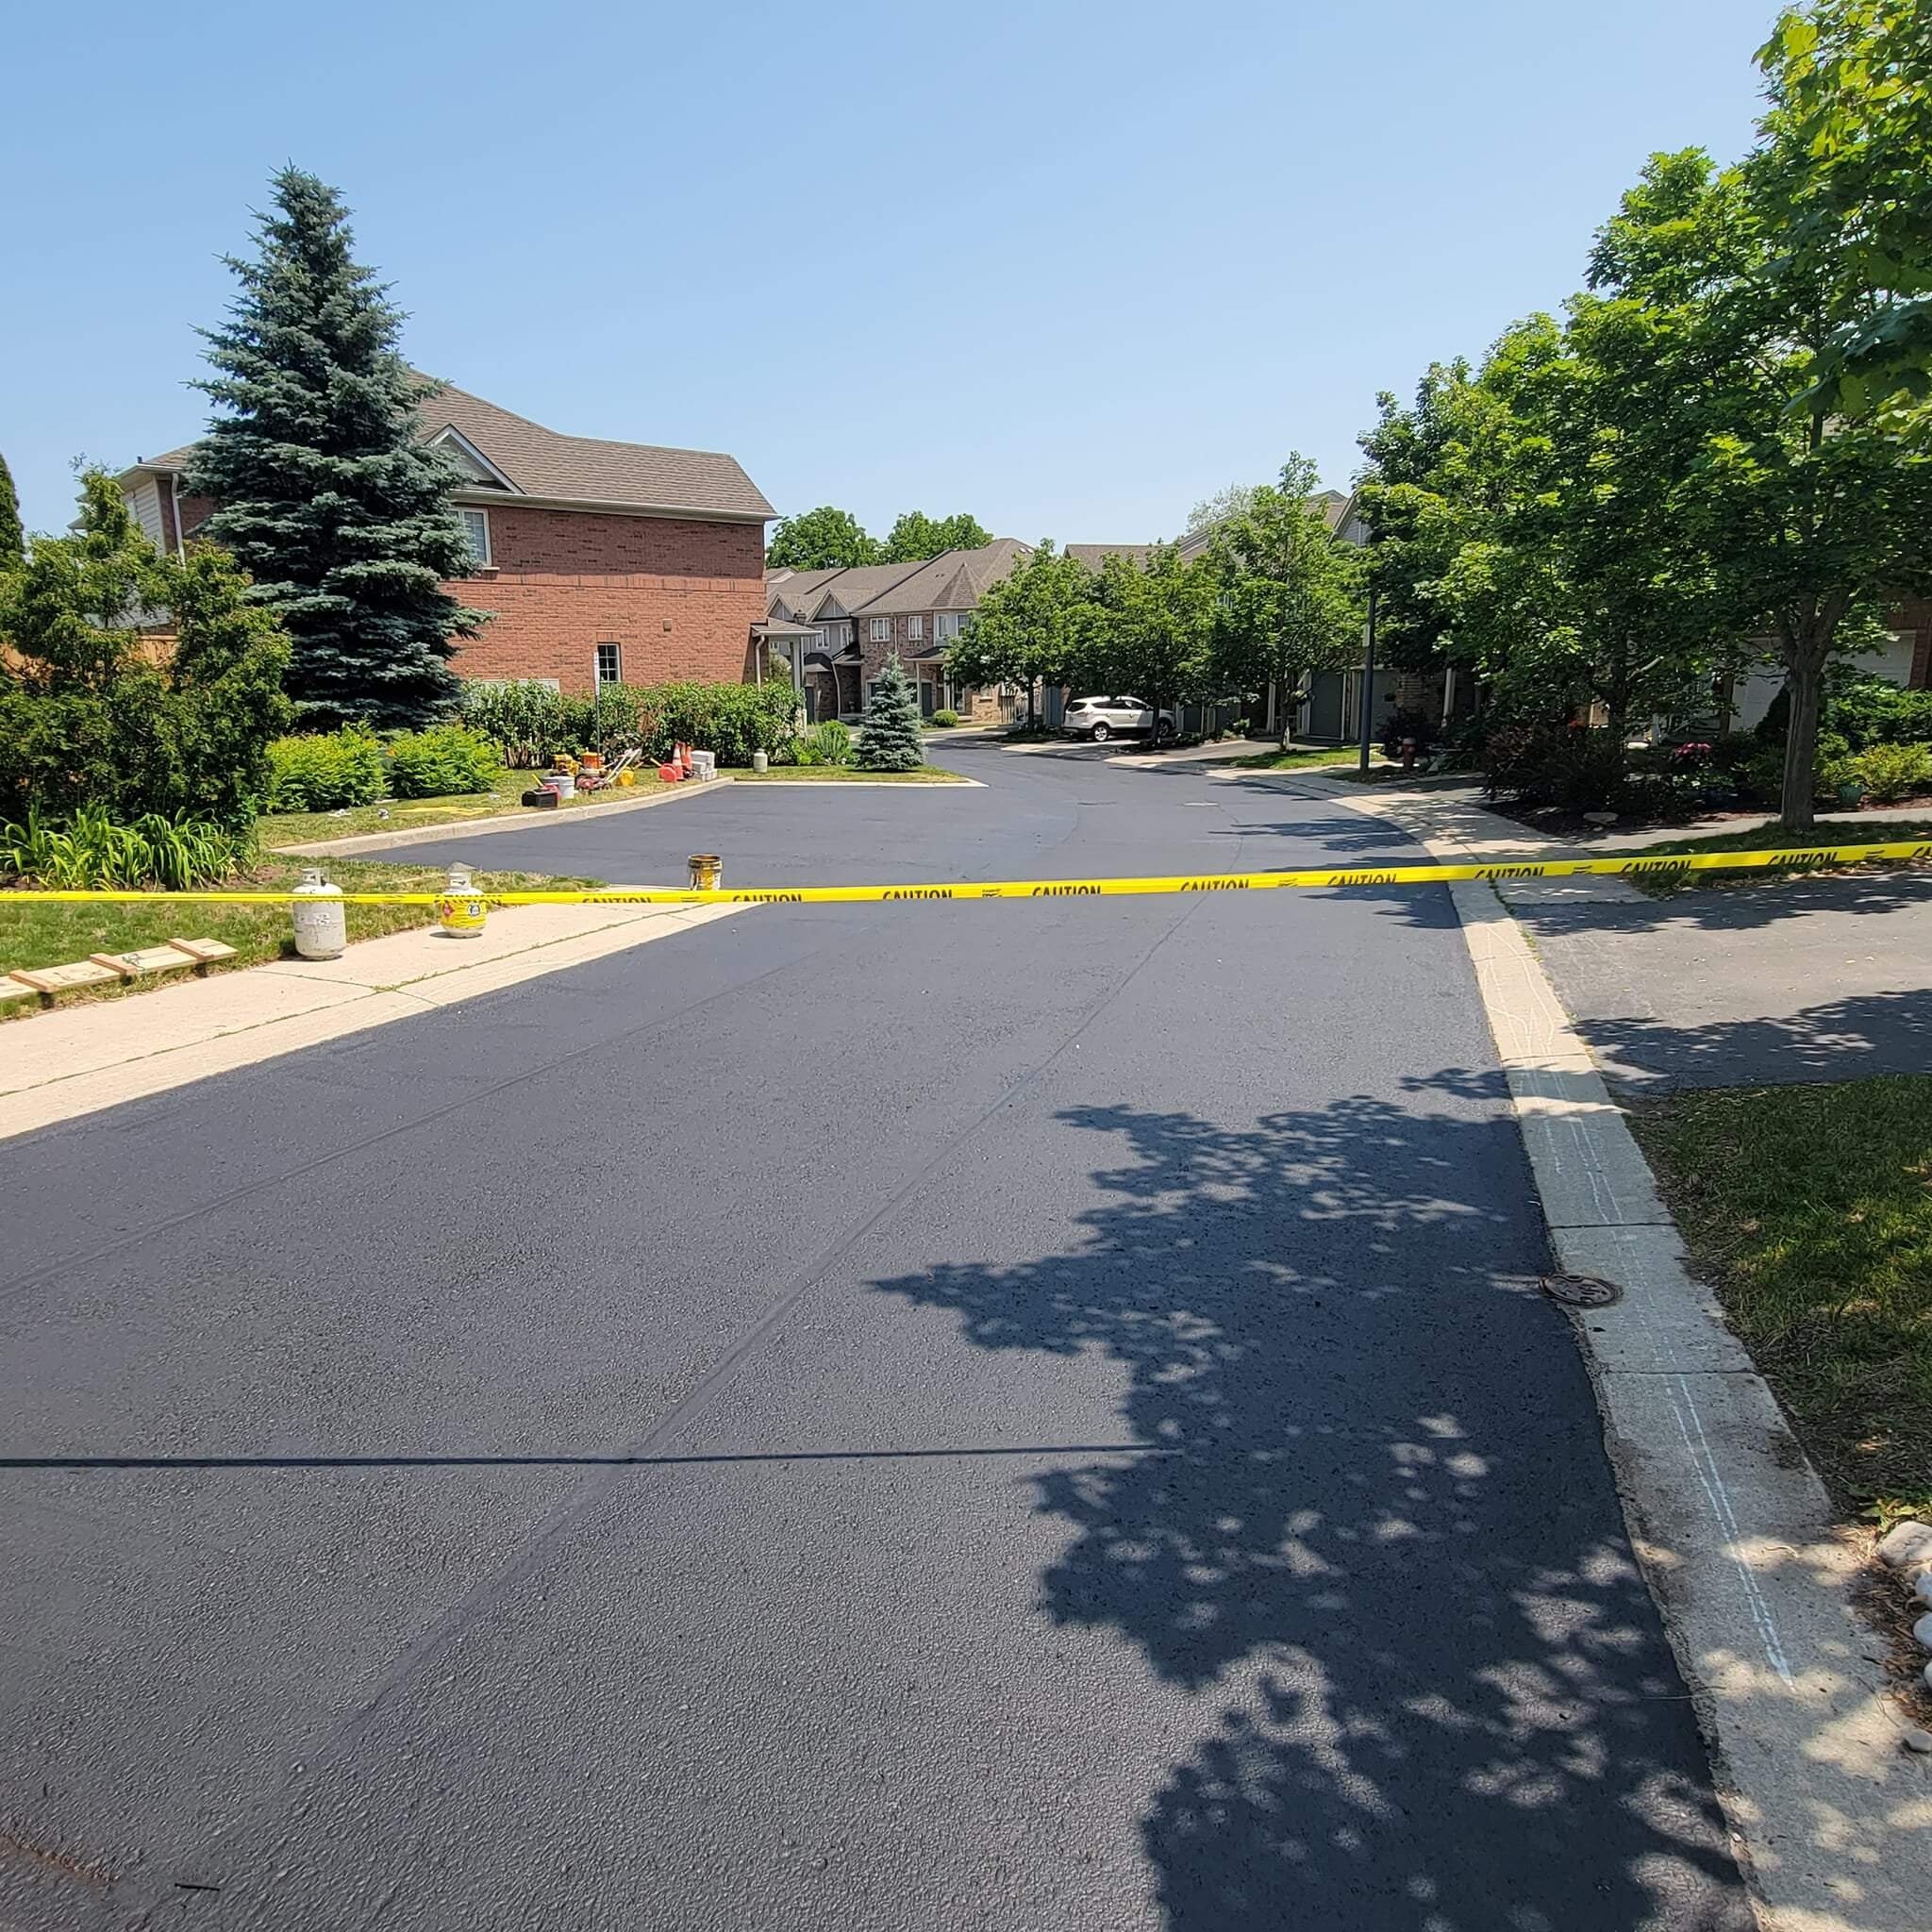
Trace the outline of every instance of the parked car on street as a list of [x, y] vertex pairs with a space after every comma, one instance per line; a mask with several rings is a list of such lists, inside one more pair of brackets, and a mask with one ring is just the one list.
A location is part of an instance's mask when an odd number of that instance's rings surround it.
[[1102, 741], [1117, 736], [1154, 736], [1157, 742], [1173, 738], [1178, 729], [1175, 711], [1162, 708], [1157, 728], [1152, 708], [1137, 697], [1129, 695], [1093, 695], [1075, 698], [1066, 707], [1060, 728], [1068, 735]]

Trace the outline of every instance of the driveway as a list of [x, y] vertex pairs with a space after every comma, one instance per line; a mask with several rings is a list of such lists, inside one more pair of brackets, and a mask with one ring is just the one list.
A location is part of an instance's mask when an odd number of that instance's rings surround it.
[[1511, 902], [1610, 1084], [1627, 1092], [1847, 1078], [1932, 1068], [1932, 874], [1921, 872], [1755, 880], [1745, 887], [1697, 887], [1666, 899], [1573, 907]]
[[[22, 1927], [421, 1928], [1279, 1928], [1743, 1932], [1751, 1925], [1683, 1686], [1627, 1546], [1591, 1397], [1564, 1321], [1534, 1288], [1547, 1256], [1524, 1161], [1446, 891], [762, 908], [670, 941], [5, 1144], [0, 1324], [0, 1923]], [[447, 856], [668, 883], [693, 848], [722, 852], [729, 883], [1068, 875], [1347, 863], [1409, 853], [1385, 827], [1257, 780], [1008, 754], [983, 742], [944, 751], [989, 789], [728, 790], [665, 809], [451, 841]]]

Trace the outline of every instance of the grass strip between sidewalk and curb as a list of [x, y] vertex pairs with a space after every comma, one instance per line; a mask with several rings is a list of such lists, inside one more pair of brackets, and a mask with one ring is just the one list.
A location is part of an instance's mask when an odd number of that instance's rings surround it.
[[[35, 970], [89, 958], [94, 952], [116, 953], [160, 945], [176, 937], [213, 938], [236, 948], [236, 957], [205, 969], [212, 974], [262, 964], [294, 955], [289, 903], [269, 904], [150, 901], [66, 903], [30, 900], [0, 890], [0, 974], [21, 968]], [[324, 868], [327, 877], [346, 892], [437, 892], [444, 887], [447, 868], [332, 858]], [[349, 905], [344, 909], [350, 942], [432, 924], [437, 916], [432, 905]], [[601, 880], [520, 872], [478, 871], [472, 874], [482, 891], [595, 888]], [[268, 855], [228, 884], [238, 890], [287, 891], [300, 882], [304, 861]], [[117, 987], [83, 989], [58, 996], [57, 1008], [87, 999], [120, 998], [169, 983], [179, 974], [156, 974]], [[46, 1010], [42, 1002], [25, 1001], [0, 1009], [0, 1021]]]
[[[1795, 832], [1777, 824], [1757, 824], [1733, 833], [1701, 835], [1677, 841], [1642, 845], [1635, 856], [1652, 859], [1690, 853], [1802, 849], [1831, 844], [1932, 841], [1932, 818], [1887, 821], [1855, 818], [1822, 819], [1805, 832]], [[1784, 878], [1798, 873], [1830, 872], [1859, 864], [1896, 866], [1913, 861], [1890, 860], [1852, 861], [1837, 867], [1826, 858], [1812, 863], [1794, 861], [1790, 866], [1758, 872], [1725, 872], [1709, 878], [1662, 873], [1631, 874], [1631, 883], [1641, 891], [1654, 898], [1670, 898], [1692, 884], [1735, 887], [1772, 877]]]
[[[1233, 756], [1216, 762], [1223, 769], [1257, 771], [1291, 771], [1356, 765], [1359, 758], [1358, 747], [1336, 748], [1292, 748]], [[1371, 771], [1385, 776], [1393, 769], [1378, 753], [1372, 757]]]
[[1839, 1083], [1689, 1091], [1631, 1104], [1629, 1120], [1700, 1272], [1711, 1282], [1736, 1332], [1772, 1386], [1837, 1500], [1850, 1511], [1874, 1507], [1882, 1515], [1924, 1514], [1932, 1506], [1932, 1074], [1877, 1076]]

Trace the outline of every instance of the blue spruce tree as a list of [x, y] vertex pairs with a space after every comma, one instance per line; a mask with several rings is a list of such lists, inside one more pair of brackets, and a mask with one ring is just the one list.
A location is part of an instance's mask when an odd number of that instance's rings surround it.
[[341, 198], [313, 175], [288, 166], [274, 177], [274, 210], [258, 222], [257, 259], [227, 261], [242, 286], [225, 325], [203, 333], [214, 376], [198, 384], [221, 410], [192, 455], [185, 488], [217, 506], [205, 528], [253, 577], [256, 597], [277, 614], [292, 643], [286, 686], [305, 723], [325, 725], [355, 721], [379, 728], [417, 728], [447, 713], [455, 702], [454, 639], [474, 635], [487, 614], [466, 608], [441, 587], [470, 570], [466, 535], [452, 505], [455, 471], [419, 439], [418, 407], [437, 391], [411, 371], [396, 348], [403, 317], [370, 270], [356, 263]]

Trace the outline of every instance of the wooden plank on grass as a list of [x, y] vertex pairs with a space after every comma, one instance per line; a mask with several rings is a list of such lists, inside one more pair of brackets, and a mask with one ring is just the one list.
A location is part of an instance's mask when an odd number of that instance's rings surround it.
[[98, 953], [90, 956], [92, 962], [113, 969], [123, 977], [131, 979], [145, 974], [187, 968], [197, 964], [196, 958], [173, 943], [115, 954]]
[[12, 977], [37, 991], [53, 994], [62, 991], [120, 982], [122, 975], [116, 969], [87, 960], [36, 970], [14, 969]]
[[200, 964], [212, 963], [236, 957], [236, 948], [212, 939], [192, 939], [173, 938], [168, 943], [182, 952]]

